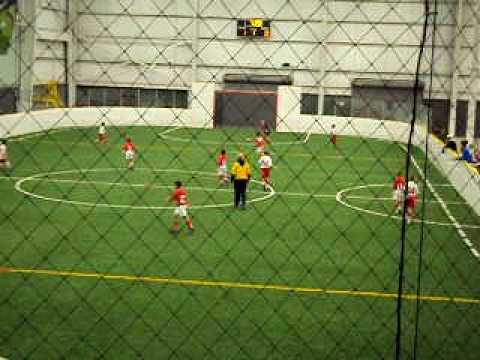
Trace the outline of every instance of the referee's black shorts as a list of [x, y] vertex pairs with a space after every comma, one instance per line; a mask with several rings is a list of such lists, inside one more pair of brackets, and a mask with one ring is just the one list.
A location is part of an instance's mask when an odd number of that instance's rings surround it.
[[245, 207], [246, 203], [246, 192], [247, 188], [248, 180], [236, 180], [235, 178], [234, 183], [234, 204], [235, 208], [240, 206]]

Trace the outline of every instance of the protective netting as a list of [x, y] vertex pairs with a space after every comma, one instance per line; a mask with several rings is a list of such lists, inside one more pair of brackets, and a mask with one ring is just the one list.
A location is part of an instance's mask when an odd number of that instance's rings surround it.
[[480, 352], [480, 184], [479, 110], [480, 2], [472, 0], [381, 1], [285, 0], [0, 0], [0, 191], [0, 359], [170, 358], [187, 359], [209, 358], [424, 359], [477, 359]]

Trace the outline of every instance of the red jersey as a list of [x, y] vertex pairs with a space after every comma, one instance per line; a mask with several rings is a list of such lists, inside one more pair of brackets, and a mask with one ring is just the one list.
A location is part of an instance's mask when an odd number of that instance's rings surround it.
[[217, 162], [218, 166], [227, 166], [227, 156], [222, 154], [220, 154], [217, 159]]
[[187, 205], [188, 201], [187, 200], [187, 193], [185, 189], [183, 188], [178, 188], [174, 190], [172, 197], [172, 201], [174, 201], [176, 205], [176, 206]]
[[128, 142], [123, 145], [123, 150], [124, 152], [131, 151], [135, 151], [135, 146], [132, 142]]
[[262, 137], [256, 137], [255, 140], [255, 145], [257, 148], [261, 148], [265, 147], [265, 139]]
[[396, 176], [393, 185], [393, 189], [396, 190], [404, 190], [405, 188], [406, 182], [404, 177], [402, 176]]

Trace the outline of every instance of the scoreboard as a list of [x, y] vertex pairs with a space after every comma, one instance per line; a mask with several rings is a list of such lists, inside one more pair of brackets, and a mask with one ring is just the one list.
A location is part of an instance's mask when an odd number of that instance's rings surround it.
[[237, 20], [237, 37], [259, 38], [268, 39], [271, 37], [271, 33], [270, 20], [266, 20], [258, 18], [252, 18], [250, 19], [241, 19]]

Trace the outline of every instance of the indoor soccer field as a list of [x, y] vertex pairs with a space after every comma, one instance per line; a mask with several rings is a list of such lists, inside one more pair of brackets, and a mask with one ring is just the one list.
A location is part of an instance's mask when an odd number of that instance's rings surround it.
[[[176, 358], [180, 359], [297, 358], [380, 359], [394, 357], [396, 336], [398, 271], [403, 220], [394, 214], [391, 193], [393, 175], [404, 170], [408, 155], [401, 144], [365, 138], [340, 136], [335, 147], [325, 135], [302, 133], [273, 133], [269, 147], [274, 161], [271, 189], [263, 190], [253, 145], [254, 130], [133, 127], [109, 128], [110, 142], [102, 145], [96, 141], [96, 128], [70, 128], [10, 139], [10, 156], [16, 168], [0, 178], [1, 269], [0, 280], [0, 338], [9, 339], [2, 346], [2, 354], [15, 358]], [[402, 318], [406, 327], [402, 337], [406, 348], [413, 346], [414, 331], [419, 331], [421, 358], [452, 358], [475, 359], [480, 352], [480, 342], [475, 341], [480, 317], [479, 261], [465, 244], [465, 238], [479, 248], [480, 219], [441, 174], [427, 162], [421, 149], [414, 149], [412, 172], [420, 183], [425, 170], [431, 187], [420, 188], [420, 203], [417, 218], [406, 226]], [[254, 173], [248, 188], [248, 203], [245, 211], [233, 209], [233, 187], [218, 184], [215, 159], [222, 148], [229, 154], [229, 168], [240, 151], [246, 154]], [[185, 228], [176, 236], [169, 233], [174, 205], [168, 201], [175, 180], [182, 180], [188, 192], [195, 231], [190, 235]], [[140, 156], [133, 171], [127, 170], [121, 149], [125, 135], [133, 138]], [[412, 320], [419, 312], [422, 318], [416, 330]], [[445, 324], [455, 324], [455, 331]]]

